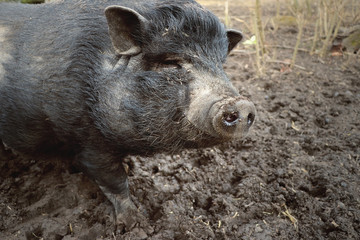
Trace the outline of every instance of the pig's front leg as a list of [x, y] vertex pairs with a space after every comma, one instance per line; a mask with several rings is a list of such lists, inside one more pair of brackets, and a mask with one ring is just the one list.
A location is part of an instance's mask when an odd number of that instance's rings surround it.
[[114, 206], [116, 219], [115, 220], [117, 226], [124, 226], [127, 231], [135, 227], [137, 223], [142, 224], [142, 220], [146, 220], [147, 221], [145, 217], [141, 215], [140, 211], [139, 211], [131, 200], [129, 194], [126, 196], [124, 192], [118, 193], [114, 193], [109, 190], [106, 186], [99, 185], [100, 189], [102, 190], [105, 195], [113, 205]]
[[[83, 172], [95, 181], [103, 192], [113, 205], [115, 210], [115, 219], [117, 227], [124, 228], [128, 231], [134, 228], [138, 228], [139, 235], [143, 235], [146, 233], [152, 233], [153, 230], [149, 223], [149, 220], [145, 218], [131, 200], [129, 191], [127, 175], [121, 160], [115, 158], [113, 154], [99, 152], [92, 149], [87, 149], [77, 156], [77, 160]], [[140, 231], [142, 228], [145, 232]]]

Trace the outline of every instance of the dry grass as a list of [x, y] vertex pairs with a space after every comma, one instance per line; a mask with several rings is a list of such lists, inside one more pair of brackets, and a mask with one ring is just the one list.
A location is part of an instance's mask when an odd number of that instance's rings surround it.
[[[360, 0], [255, 0], [229, 0], [225, 1], [215, 0], [202, 0], [197, 1], [205, 6], [223, 8], [224, 10], [224, 16], [219, 16], [229, 28], [235, 22], [241, 22], [243, 29], [251, 33], [246, 37], [256, 36], [256, 43], [250, 53], [256, 52], [255, 67], [260, 76], [265, 68], [265, 59], [273, 61], [280, 61], [275, 59], [276, 51], [266, 44], [266, 36], [271, 30], [274, 34], [280, 25], [289, 22], [288, 26], [293, 26], [297, 28], [297, 32], [295, 43], [292, 47], [293, 53], [289, 66], [292, 67], [296, 66], [297, 55], [300, 50], [309, 54], [316, 54], [323, 58], [327, 57], [330, 52], [329, 50], [340, 29], [356, 24], [360, 24]], [[248, 9], [251, 17], [245, 21], [241, 16], [231, 14], [229, 10], [237, 6], [241, 6]], [[265, 19], [262, 15], [264, 9], [274, 9], [274, 16], [265, 15]], [[305, 28], [307, 33], [312, 32], [313, 36], [304, 38], [304, 33]], [[269, 21], [272, 25], [273, 29], [264, 28]]]

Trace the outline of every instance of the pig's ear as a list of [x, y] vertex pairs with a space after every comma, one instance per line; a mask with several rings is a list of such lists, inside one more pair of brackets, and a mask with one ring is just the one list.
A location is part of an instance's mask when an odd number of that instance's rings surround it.
[[141, 15], [137, 12], [129, 8], [124, 7], [120, 6], [110, 6], [105, 9], [105, 14], [107, 19], [110, 37], [113, 45], [117, 52], [122, 55], [127, 55], [129, 56], [136, 55], [141, 52], [141, 42], [138, 40], [141, 39], [141, 34], [145, 29], [148, 21]]
[[227, 31], [227, 35], [229, 44], [228, 49], [228, 55], [232, 49], [242, 40], [243, 36], [243, 34], [239, 31], [230, 29], [228, 30]]

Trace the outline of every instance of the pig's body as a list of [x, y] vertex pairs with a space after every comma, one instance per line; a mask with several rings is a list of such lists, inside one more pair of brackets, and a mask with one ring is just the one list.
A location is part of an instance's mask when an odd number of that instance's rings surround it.
[[[0, 138], [9, 146], [21, 152], [32, 154], [56, 151], [59, 147], [70, 150], [83, 171], [96, 181], [115, 206], [118, 221], [130, 227], [138, 220], [135, 208], [129, 199], [127, 179], [121, 160], [127, 154], [150, 154], [162, 151], [173, 152], [184, 148], [211, 146], [235, 138], [243, 137], [253, 122], [255, 115], [254, 105], [240, 95], [232, 86], [222, 69], [227, 54], [241, 38], [241, 34], [235, 31], [226, 31], [215, 16], [192, 1], [84, 1], [62, 1], [37, 6], [27, 5], [2, 4], [0, 8]], [[118, 5], [107, 8], [105, 18], [104, 9], [112, 5]]]
[[[2, 109], [0, 113], [0, 137], [10, 146], [15, 145], [18, 150], [29, 152], [40, 150], [37, 146], [44, 143], [48, 146], [49, 140], [80, 144], [94, 133], [88, 131], [96, 131], [88, 109], [93, 94], [89, 90], [95, 83], [99, 84], [112, 69], [111, 63], [107, 63], [106, 59], [117, 61], [110, 41], [104, 11], [105, 6], [91, 9], [85, 8], [84, 3], [74, 4], [46, 4], [37, 6], [31, 5], [19, 5], [3, 4], [0, 9], [0, 51], [2, 56], [0, 71], [0, 98]], [[2, 127], [12, 125], [17, 127]], [[26, 15], [21, 17], [20, 13]]]

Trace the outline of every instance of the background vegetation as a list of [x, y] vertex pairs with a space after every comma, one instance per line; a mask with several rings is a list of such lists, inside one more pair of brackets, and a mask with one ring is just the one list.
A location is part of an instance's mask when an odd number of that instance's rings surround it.
[[[248, 47], [248, 51], [242, 51], [240, 52], [255, 55], [255, 66], [259, 75], [263, 74], [266, 68], [266, 64], [270, 62], [282, 62], [287, 65], [290, 69], [295, 67], [302, 68], [297, 63], [298, 52], [301, 51], [324, 58], [330, 55], [335, 56], [342, 56], [352, 61], [357, 53], [360, 46], [360, 1], [356, 0], [265, 0], [248, 1], [234, 0], [221, 1], [201, 0], [200, 3], [204, 5], [224, 5], [223, 20], [226, 25], [230, 28], [240, 22], [244, 28], [243, 30], [248, 41], [242, 42]], [[267, 40], [267, 35], [275, 35], [280, 28], [289, 28], [297, 32], [295, 44], [291, 46], [287, 46], [279, 44], [270, 44]], [[292, 58], [285, 61], [276, 59], [276, 48], [293, 48]], [[252, 18], [243, 19], [240, 13], [235, 13], [228, 10], [237, 5], [242, 6], [246, 5], [252, 14]], [[263, 9], [263, 5], [273, 5], [270, 9], [274, 9], [272, 13], [267, 13], [265, 19], [262, 15]], [[277, 39], [279, 43], [283, 42], [282, 39]]]

